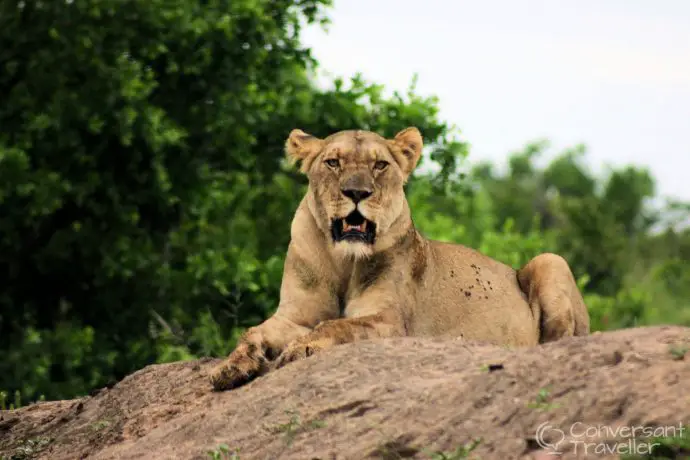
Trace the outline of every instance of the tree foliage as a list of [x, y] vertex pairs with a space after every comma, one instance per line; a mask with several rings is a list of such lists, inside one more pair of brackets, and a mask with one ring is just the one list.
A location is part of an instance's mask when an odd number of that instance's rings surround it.
[[295, 126], [320, 136], [346, 128], [372, 129], [388, 136], [411, 124], [421, 128], [428, 146], [421, 168], [408, 186], [415, 222], [430, 237], [469, 244], [517, 268], [542, 250], [561, 252], [570, 260], [586, 291], [595, 327], [601, 329], [662, 322], [690, 323], [686, 300], [690, 292], [690, 234], [680, 226], [688, 216], [687, 203], [676, 203], [666, 209], [651, 208], [646, 201], [654, 195], [654, 180], [647, 171], [630, 165], [599, 178], [586, 169], [582, 146], [569, 150], [540, 169], [534, 162], [547, 146], [538, 142], [510, 156], [508, 171], [499, 173], [493, 164], [467, 164], [467, 149], [454, 127], [439, 118], [437, 98], [417, 95], [413, 83], [408, 91], [387, 96], [383, 86], [354, 75], [323, 90], [314, 84], [315, 61], [298, 38], [303, 25], [325, 21], [329, 0], [71, 0], [52, 2], [0, 1], [0, 211], [0, 351], [0, 388], [22, 391], [26, 397], [64, 398], [84, 393], [150, 363], [227, 353], [242, 330], [264, 319], [275, 309], [292, 214], [304, 191], [305, 180], [283, 162], [283, 143]]

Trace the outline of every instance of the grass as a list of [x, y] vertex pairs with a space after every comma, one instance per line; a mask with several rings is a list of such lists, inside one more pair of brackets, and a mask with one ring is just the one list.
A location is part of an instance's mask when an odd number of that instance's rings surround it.
[[46, 437], [38, 437], [30, 439], [24, 441], [20, 441], [19, 446], [15, 448], [14, 453], [9, 457], [3, 457], [3, 460], [23, 460], [32, 458], [47, 446], [53, 440]]
[[111, 425], [110, 421], [106, 420], [99, 420], [91, 425], [92, 430], [95, 431], [99, 431]]
[[683, 360], [686, 354], [690, 351], [690, 347], [686, 344], [670, 344], [669, 347], [669, 352], [673, 358], [673, 359], [678, 360]]
[[[20, 391], [18, 390], [14, 392], [12, 401], [9, 401], [9, 393], [6, 391], [0, 391], [0, 410], [12, 410], [21, 408], [23, 405]], [[45, 401], [45, 396], [41, 394], [38, 401]]]
[[232, 452], [227, 444], [221, 444], [211, 451], [210, 449], [207, 453], [210, 458], [214, 460], [240, 460], [239, 449], [236, 449]]
[[286, 446], [290, 446], [298, 434], [320, 428], [326, 426], [325, 422], [320, 420], [312, 420], [308, 422], [302, 422], [299, 413], [293, 410], [287, 410], [284, 412], [290, 416], [289, 422], [277, 425], [269, 430], [275, 433], [285, 433]]
[[474, 449], [481, 443], [482, 439], [481, 438], [477, 438], [459, 447], [453, 451], [445, 452], [438, 451], [431, 453], [430, 460], [458, 460], [462, 459], [467, 458]]
[[468, 458], [470, 455], [482, 441], [482, 438], [475, 438], [451, 451], [432, 451], [429, 449], [419, 449], [412, 444], [412, 437], [408, 435], [403, 435], [393, 439], [385, 435], [381, 430], [375, 429], [380, 432], [387, 441], [381, 443], [373, 453], [374, 456], [382, 460], [400, 460], [415, 457], [418, 453], [422, 453], [431, 460], [458, 460]]
[[541, 388], [538, 393], [534, 401], [529, 402], [526, 406], [530, 408], [535, 409], [542, 411], [549, 410], [559, 407], [559, 403], [553, 403], [549, 402], [550, 398], [550, 392], [548, 388]]

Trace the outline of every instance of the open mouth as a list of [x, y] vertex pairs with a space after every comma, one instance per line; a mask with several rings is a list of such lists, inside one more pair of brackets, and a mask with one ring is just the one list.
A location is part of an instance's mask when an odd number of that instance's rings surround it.
[[374, 243], [376, 231], [376, 224], [368, 220], [357, 210], [356, 210], [343, 219], [335, 219], [332, 224], [332, 234], [335, 242], [344, 241], [359, 241], [370, 244]]

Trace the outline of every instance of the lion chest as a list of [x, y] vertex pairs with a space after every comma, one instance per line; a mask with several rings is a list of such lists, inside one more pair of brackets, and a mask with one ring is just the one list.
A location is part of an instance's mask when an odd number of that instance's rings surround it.
[[353, 264], [348, 272], [344, 273], [341, 281], [342, 285], [338, 297], [341, 317], [355, 317], [378, 313], [402, 295], [407, 284], [409, 270], [403, 265], [397, 263], [390, 257], [384, 254], [376, 254], [370, 258]]

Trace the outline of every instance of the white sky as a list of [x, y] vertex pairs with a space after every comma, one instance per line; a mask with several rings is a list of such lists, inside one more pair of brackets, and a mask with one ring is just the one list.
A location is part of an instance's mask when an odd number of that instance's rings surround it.
[[348, 77], [359, 71], [368, 80], [383, 84], [390, 89], [406, 90], [415, 73], [419, 74], [418, 93], [439, 95], [442, 118], [460, 127], [463, 138], [471, 144], [470, 160], [491, 159], [502, 164], [507, 154], [520, 148], [533, 139], [546, 138], [552, 142], [551, 155], [577, 143], [584, 143], [588, 150], [586, 158], [595, 171], [608, 164], [648, 165], [656, 177], [659, 194], [690, 200], [690, 18], [690, 0], [354, 0], [337, 0], [329, 15], [332, 21], [327, 33], [316, 27], [303, 31], [303, 41], [311, 47], [323, 70], [335, 75]]

